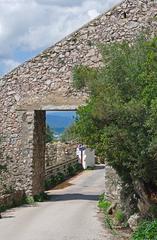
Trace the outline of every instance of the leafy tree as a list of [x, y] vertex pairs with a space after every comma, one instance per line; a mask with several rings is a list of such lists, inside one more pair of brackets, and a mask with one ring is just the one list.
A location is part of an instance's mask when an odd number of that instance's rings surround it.
[[75, 123], [73, 123], [73, 124], [69, 126], [69, 127], [65, 129], [61, 136], [61, 140], [62, 142], [75, 141], [77, 140], [77, 137], [75, 131]]
[[82, 87], [87, 87], [90, 93], [90, 97], [87, 105], [79, 108], [78, 113], [79, 117], [75, 126], [75, 131], [77, 135], [83, 142], [96, 150], [97, 155], [104, 158], [110, 165], [114, 167], [124, 182], [131, 184], [136, 180], [142, 181], [150, 192], [155, 189], [157, 190], [157, 37], [149, 41], [142, 37], [131, 44], [127, 42], [117, 43], [113, 43], [105, 45], [100, 45], [104, 66], [100, 69], [90, 69], [83, 66], [77, 66], [74, 71], [74, 85], [80, 89], [82, 83]]
[[47, 125], [46, 128], [46, 143], [51, 142], [54, 140], [54, 133], [52, 127], [51, 129], [49, 125]]

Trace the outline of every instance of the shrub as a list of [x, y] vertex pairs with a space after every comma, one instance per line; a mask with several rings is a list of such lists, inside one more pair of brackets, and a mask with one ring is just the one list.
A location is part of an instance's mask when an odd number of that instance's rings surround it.
[[26, 196], [24, 199], [24, 203], [27, 204], [34, 204], [35, 201], [33, 196]]
[[119, 223], [120, 223], [124, 222], [125, 218], [125, 215], [121, 209], [117, 209], [115, 213], [115, 220]]
[[107, 212], [108, 209], [111, 205], [112, 204], [108, 201], [104, 199], [103, 200], [99, 200], [98, 205], [99, 208], [106, 212]]
[[75, 174], [75, 167], [73, 165], [69, 165], [68, 168], [68, 173], [71, 177], [72, 176]]
[[6, 211], [7, 207], [8, 206], [0, 205], [0, 213]]
[[34, 201], [37, 202], [42, 202], [48, 199], [48, 197], [46, 193], [44, 192], [42, 192], [34, 196]]
[[[83, 106], [78, 109], [78, 118], [75, 125], [75, 129], [78, 139], [85, 144], [96, 150], [97, 156], [104, 159], [117, 171], [123, 182], [133, 187], [135, 182], [142, 182], [148, 192], [157, 191], [157, 163], [156, 159], [157, 145], [157, 80], [157, 37], [149, 41], [142, 37], [131, 44], [126, 42], [109, 44], [100, 46], [104, 63], [104, 68], [94, 70], [81, 66], [77, 66], [74, 77], [74, 82], [78, 81], [83, 82], [83, 87], [86, 86], [91, 94], [86, 106]], [[77, 82], [78, 87], [80, 87]]]
[[107, 227], [112, 230], [113, 230], [113, 221], [111, 217], [109, 216], [108, 211], [108, 210], [111, 205], [111, 203], [105, 199], [105, 195], [103, 194], [99, 196], [98, 206], [104, 213], [104, 222]]
[[55, 179], [56, 183], [60, 183], [61, 182], [65, 179], [65, 175], [61, 172], [57, 173], [57, 174], [55, 178], [57, 179]]
[[132, 240], [157, 240], [157, 220], [153, 220], [155, 221], [146, 221], [140, 224], [140, 225], [133, 235], [131, 239]]

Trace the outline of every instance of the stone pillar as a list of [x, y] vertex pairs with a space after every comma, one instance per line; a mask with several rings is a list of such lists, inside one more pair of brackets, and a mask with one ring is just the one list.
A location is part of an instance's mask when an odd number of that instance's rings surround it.
[[45, 134], [46, 126], [45, 121], [46, 117], [45, 111], [40, 111], [40, 110], [34, 112], [34, 123], [33, 142], [33, 161], [32, 166], [33, 170], [32, 183], [32, 195], [35, 195], [43, 191], [44, 191], [45, 170]]

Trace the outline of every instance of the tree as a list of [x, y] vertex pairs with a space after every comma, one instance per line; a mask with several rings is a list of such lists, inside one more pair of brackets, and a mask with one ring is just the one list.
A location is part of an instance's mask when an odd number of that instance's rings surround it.
[[73, 123], [73, 124], [69, 126], [69, 127], [65, 129], [61, 136], [61, 141], [64, 142], [73, 141], [77, 141], [77, 137], [75, 133], [75, 123]]
[[46, 143], [51, 142], [54, 140], [54, 133], [52, 127], [51, 129], [49, 125], [47, 125], [46, 128]]
[[74, 86], [81, 88], [79, 82], [81, 78], [82, 87], [87, 87], [90, 92], [90, 98], [86, 106], [79, 108], [78, 113], [79, 117], [76, 123], [75, 130], [78, 136], [83, 142], [96, 150], [97, 155], [103, 157], [116, 170], [123, 181], [133, 186], [136, 181], [142, 182], [148, 194], [153, 192], [157, 192], [157, 107], [157, 38], [148, 41], [143, 36], [132, 44], [127, 42], [119, 43], [113, 43], [100, 46], [104, 65], [101, 69], [90, 69], [83, 66], [76, 66], [74, 74]]

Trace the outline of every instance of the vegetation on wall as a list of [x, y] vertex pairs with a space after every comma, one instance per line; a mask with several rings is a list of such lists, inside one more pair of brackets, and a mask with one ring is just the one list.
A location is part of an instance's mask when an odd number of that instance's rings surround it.
[[74, 85], [80, 89], [82, 83], [82, 87], [87, 87], [90, 92], [90, 97], [87, 105], [79, 108], [78, 113], [79, 117], [74, 127], [76, 136], [83, 142], [96, 150], [96, 154], [107, 161], [117, 172], [123, 181], [131, 186], [137, 181], [142, 182], [146, 189], [148, 194], [157, 193], [157, 116], [157, 38], [148, 41], [143, 36], [133, 44], [125, 42], [119, 43], [112, 43], [100, 46], [104, 65], [101, 69], [90, 69], [83, 66], [77, 66], [74, 71]]

